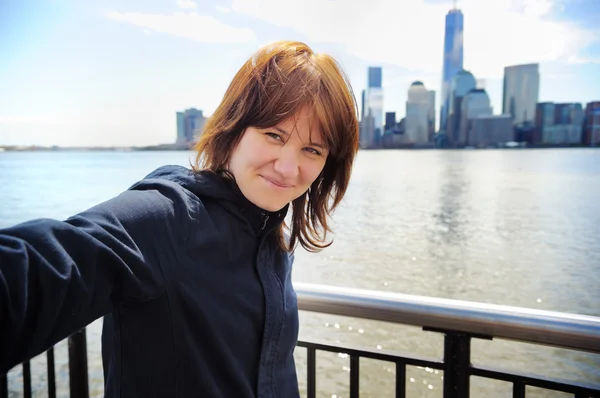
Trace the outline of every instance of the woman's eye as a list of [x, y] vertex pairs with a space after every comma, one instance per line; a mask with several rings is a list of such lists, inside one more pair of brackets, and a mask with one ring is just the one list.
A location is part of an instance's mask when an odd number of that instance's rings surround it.
[[282, 142], [282, 139], [280, 135], [275, 133], [269, 132], [268, 132], [265, 134], [274, 139], [281, 140]]
[[313, 148], [309, 147], [305, 148], [305, 150], [313, 154], [321, 156], [321, 152]]

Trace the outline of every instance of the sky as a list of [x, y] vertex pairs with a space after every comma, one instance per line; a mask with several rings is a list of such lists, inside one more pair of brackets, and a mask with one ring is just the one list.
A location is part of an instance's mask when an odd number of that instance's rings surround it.
[[[360, 94], [366, 85], [368, 66], [383, 67], [384, 111], [396, 112], [398, 120], [405, 115], [407, 91], [412, 81], [419, 80], [436, 93], [437, 119], [439, 111], [445, 16], [454, 3], [448, 0], [47, 0], [1, 0], [0, 5], [0, 145], [121, 146], [140, 146], [174, 142], [176, 135], [176, 112], [193, 107], [203, 110], [207, 117], [213, 112], [238, 68], [261, 46], [276, 40], [297, 40], [305, 42], [316, 51], [329, 53], [339, 61], [348, 75], [360, 108]], [[502, 112], [502, 76], [504, 66], [533, 62], [540, 63], [540, 101], [588, 103], [600, 98], [600, 0], [458, 0], [458, 6], [464, 14], [464, 67], [486, 86], [495, 114]]]

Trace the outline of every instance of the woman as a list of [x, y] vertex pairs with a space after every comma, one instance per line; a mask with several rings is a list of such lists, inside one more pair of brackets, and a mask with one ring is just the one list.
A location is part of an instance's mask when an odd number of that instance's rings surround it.
[[[331, 56], [315, 54], [303, 42], [280, 42], [261, 48], [236, 74], [216, 112], [211, 116], [196, 147], [197, 163], [192, 170], [176, 166], [161, 167], [119, 196], [63, 221], [45, 219], [28, 222], [0, 231], [0, 373], [39, 353], [104, 315], [102, 347], [106, 397], [295, 397], [299, 395], [293, 355], [298, 333], [298, 308], [290, 277], [294, 248], [299, 244], [311, 252], [326, 248], [327, 219], [345, 194], [358, 144], [358, 126], [354, 96], [346, 78]], [[291, 225], [286, 229], [284, 218], [291, 207]]]

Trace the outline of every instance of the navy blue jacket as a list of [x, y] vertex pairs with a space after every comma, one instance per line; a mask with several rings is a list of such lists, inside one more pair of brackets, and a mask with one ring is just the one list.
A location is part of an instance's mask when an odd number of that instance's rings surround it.
[[298, 335], [298, 314], [296, 296], [291, 283], [292, 255], [278, 248], [273, 232], [283, 220], [288, 207], [277, 213], [268, 213], [251, 204], [227, 179], [209, 172], [194, 173], [181, 166], [166, 166], [158, 169], [120, 195], [64, 221], [41, 219], [0, 230], [0, 373], [40, 353], [104, 315], [103, 350], [106, 397], [299, 397], [293, 353]]

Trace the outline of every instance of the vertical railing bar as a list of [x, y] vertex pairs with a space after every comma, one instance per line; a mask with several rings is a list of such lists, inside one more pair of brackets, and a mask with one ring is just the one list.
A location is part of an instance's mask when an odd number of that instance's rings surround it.
[[23, 372], [23, 382], [24, 398], [31, 398], [32, 396], [31, 375], [31, 366], [30, 361], [26, 361], [22, 364]]
[[396, 362], [396, 391], [395, 398], [406, 398], [406, 364], [401, 362]]
[[89, 398], [88, 372], [87, 361], [86, 329], [82, 329], [81, 331], [75, 333], [68, 338], [69, 360], [70, 398]]
[[8, 398], [8, 387], [7, 374], [0, 374], [0, 398]]
[[316, 398], [316, 349], [309, 347], [307, 350], [307, 390], [308, 398]]
[[56, 398], [56, 391], [55, 372], [55, 368], [54, 349], [52, 346], [47, 352], [47, 366], [48, 388], [48, 398]]
[[514, 382], [513, 385], [513, 398], [524, 398], [525, 396], [525, 387], [526, 387], [524, 383], [519, 381], [520, 382]]
[[350, 358], [350, 398], [359, 398], [359, 356], [355, 355], [351, 355]]
[[444, 380], [444, 387], [443, 398], [469, 398], [470, 388], [469, 389], [470, 367], [470, 336], [465, 334], [448, 332], [444, 336], [444, 361], [445, 365]]

